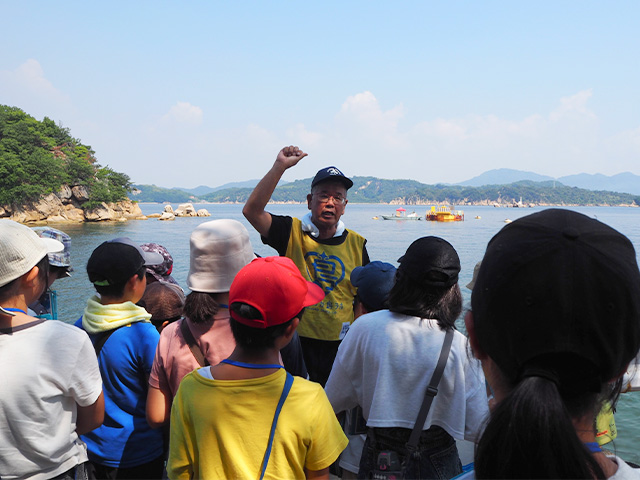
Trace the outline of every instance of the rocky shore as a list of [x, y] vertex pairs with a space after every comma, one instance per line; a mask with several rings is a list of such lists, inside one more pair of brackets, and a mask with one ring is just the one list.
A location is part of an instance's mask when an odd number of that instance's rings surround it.
[[20, 223], [29, 224], [64, 223], [73, 223], [111, 221], [141, 220], [146, 219], [137, 203], [127, 200], [116, 203], [103, 203], [94, 209], [83, 209], [82, 207], [88, 200], [88, 194], [86, 188], [82, 186], [69, 187], [65, 185], [60, 192], [41, 197], [38, 201], [22, 205], [6, 206], [0, 206], [0, 218], [7, 218]]

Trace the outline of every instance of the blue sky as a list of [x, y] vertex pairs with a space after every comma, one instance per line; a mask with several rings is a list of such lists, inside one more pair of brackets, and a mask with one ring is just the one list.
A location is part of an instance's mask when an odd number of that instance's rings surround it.
[[329, 1], [321, 2], [111, 1], [1, 1], [4, 46], [0, 51], [0, 103], [19, 107], [38, 119], [48, 117], [70, 128], [72, 135], [95, 149], [99, 163], [129, 174], [135, 183], [188, 187], [220, 184], [263, 177], [282, 145], [297, 144], [310, 155], [284, 175], [286, 180], [309, 177], [325, 165], [337, 165], [348, 175], [370, 175], [386, 178], [411, 178], [427, 183], [462, 181], [494, 168], [513, 168], [556, 177], [583, 172], [611, 175], [626, 171], [640, 175], [640, 1], [540, 1], [431, 2]]

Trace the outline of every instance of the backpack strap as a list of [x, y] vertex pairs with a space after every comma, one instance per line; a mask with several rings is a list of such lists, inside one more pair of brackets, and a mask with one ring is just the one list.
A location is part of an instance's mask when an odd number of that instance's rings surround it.
[[194, 357], [201, 367], [205, 367], [210, 365], [206, 358], [204, 356], [202, 351], [200, 347], [196, 341], [187, 323], [186, 318], [182, 318], [180, 321], [180, 330], [182, 334]]

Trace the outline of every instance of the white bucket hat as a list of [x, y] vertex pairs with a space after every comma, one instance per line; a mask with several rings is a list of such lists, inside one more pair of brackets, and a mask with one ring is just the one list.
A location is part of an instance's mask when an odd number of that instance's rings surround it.
[[192, 233], [190, 239], [190, 268], [187, 280], [187, 284], [190, 290], [207, 293], [217, 293], [228, 292], [232, 282], [239, 270], [255, 258], [247, 230], [239, 221], [228, 219], [221, 219], [206, 222], [199, 225]]
[[[59, 241], [49, 238], [40, 238], [32, 229], [11, 220], [0, 219], [0, 287], [4, 286], [28, 272], [44, 257], [48, 254], [63, 251], [64, 245]], [[1, 310], [6, 314], [14, 315], [10, 311]]]

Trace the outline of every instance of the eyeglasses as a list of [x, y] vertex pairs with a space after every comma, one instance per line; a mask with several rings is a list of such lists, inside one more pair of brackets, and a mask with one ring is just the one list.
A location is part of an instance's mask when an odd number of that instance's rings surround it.
[[346, 198], [340, 195], [335, 196], [324, 193], [317, 193], [319, 194], [314, 194], [318, 199], [321, 203], [328, 203], [330, 199], [333, 199], [334, 203], [337, 204], [345, 205], [347, 200]]

